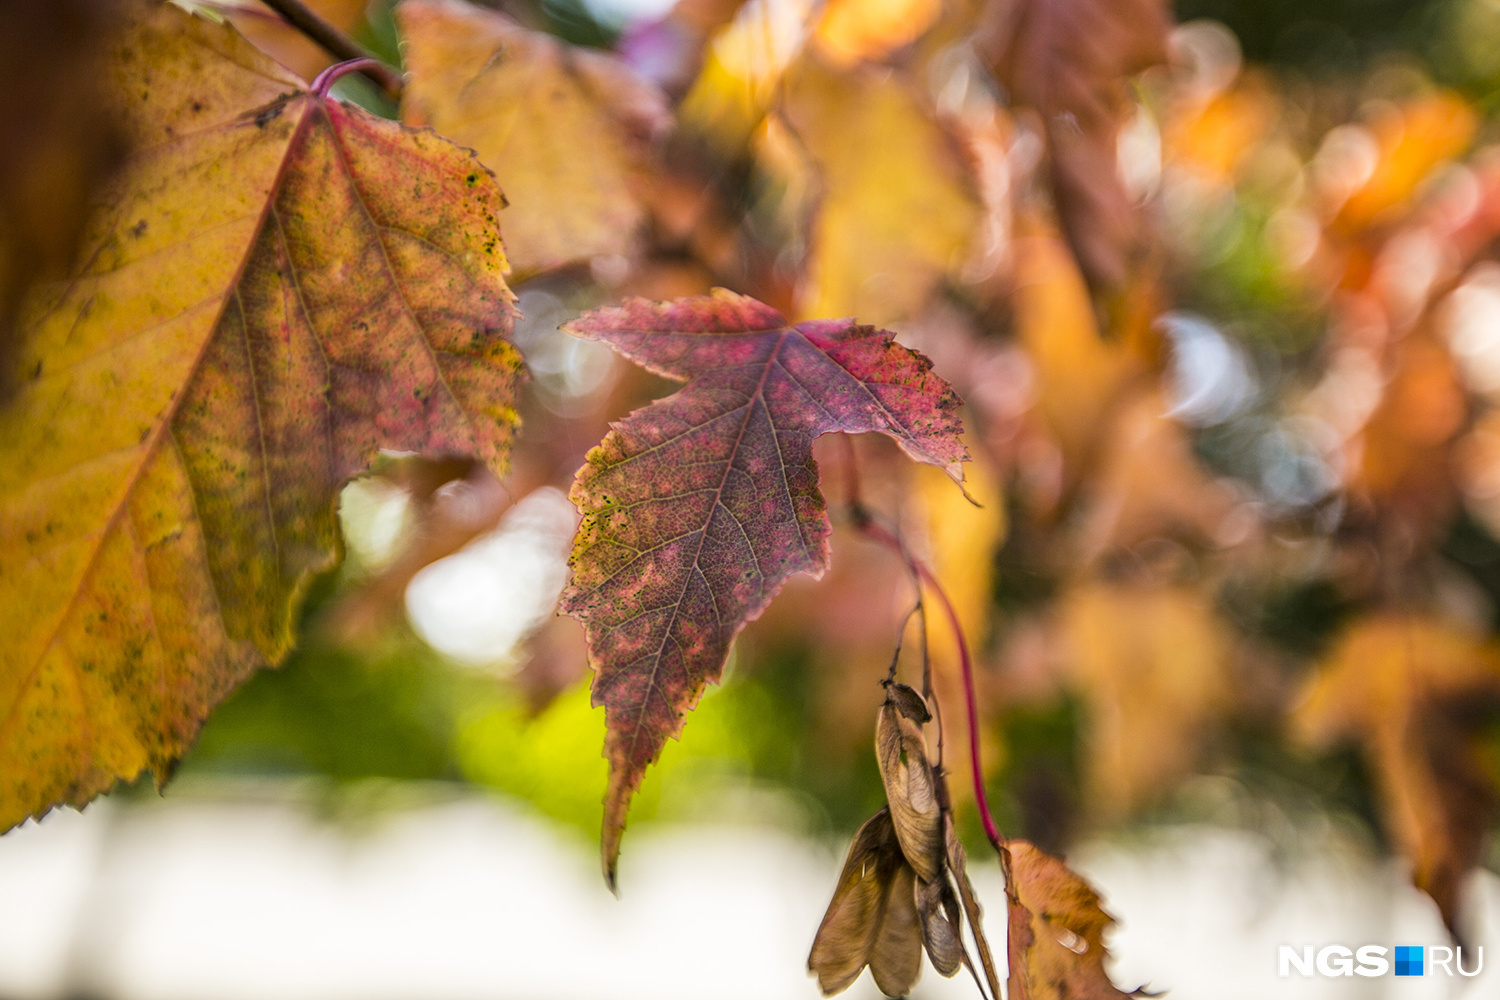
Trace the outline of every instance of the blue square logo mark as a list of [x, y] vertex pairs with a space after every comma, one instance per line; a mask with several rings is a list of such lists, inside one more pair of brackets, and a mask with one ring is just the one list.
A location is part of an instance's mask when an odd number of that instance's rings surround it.
[[1424, 975], [1423, 946], [1395, 946], [1394, 972], [1396, 976], [1420, 976]]

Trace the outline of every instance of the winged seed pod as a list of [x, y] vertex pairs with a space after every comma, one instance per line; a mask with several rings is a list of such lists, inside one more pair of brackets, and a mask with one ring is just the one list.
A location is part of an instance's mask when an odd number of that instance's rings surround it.
[[905, 685], [893, 683], [887, 686], [887, 697], [879, 712], [875, 741], [877, 757], [896, 834], [902, 849], [918, 877], [932, 883], [939, 879], [943, 862], [943, 845], [941, 813], [933, 770], [927, 760], [922, 726], [932, 718], [926, 703], [915, 690]]
[[877, 985], [887, 996], [906, 996], [920, 975], [921, 939], [915, 893], [915, 875], [900, 848], [888, 809], [883, 808], [861, 827], [852, 843], [831, 902], [818, 931], [809, 958], [809, 970], [816, 974], [824, 996], [841, 992], [854, 982], [867, 964]]
[[[891, 683], [877, 721], [876, 750], [889, 803], [857, 831], [832, 899], [814, 941], [808, 964], [825, 996], [841, 992], [854, 982], [867, 964], [881, 992], [892, 997], [906, 996], [919, 978], [923, 946], [937, 972], [950, 978], [964, 965], [974, 970], [962, 943], [962, 911], [948, 873], [964, 871], [962, 849], [952, 835], [942, 779], [927, 761], [922, 726], [932, 718], [925, 701], [912, 687]], [[960, 888], [991, 984], [997, 981], [977, 919], [979, 911], [965, 873]]]

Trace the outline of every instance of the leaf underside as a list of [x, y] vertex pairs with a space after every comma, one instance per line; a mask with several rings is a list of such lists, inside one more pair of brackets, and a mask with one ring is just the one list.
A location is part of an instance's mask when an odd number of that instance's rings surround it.
[[683, 390], [618, 422], [578, 473], [571, 495], [583, 515], [572, 560], [573, 580], [563, 599], [562, 610], [585, 623], [594, 675], [593, 702], [606, 708], [606, 755], [612, 764], [602, 833], [605, 871], [612, 885], [628, 800], [669, 737], [675, 737], [709, 681], [718, 681], [731, 641], [747, 622], [757, 617], [791, 574], [826, 569], [830, 528], [810, 446], [823, 432], [882, 432], [894, 438], [912, 458], [942, 467], [960, 481], [963, 451], [957, 396], [920, 355], [892, 342], [891, 334], [843, 320], [790, 324], [771, 307], [721, 289], [712, 294], [660, 304], [639, 300], [588, 314], [567, 328], [576, 335], [599, 340], [660, 375], [689, 383]]
[[162, 781], [214, 705], [255, 667], [279, 660], [291, 644], [291, 618], [306, 579], [335, 557], [333, 502], [338, 486], [384, 449], [476, 454], [498, 469], [507, 453], [520, 358], [504, 339], [515, 317], [496, 217], [504, 202], [489, 173], [465, 149], [313, 94], [226, 27], [158, 3], [134, 9], [109, 66], [119, 114], [139, 150], [89, 225], [81, 264], [69, 281], [34, 298], [23, 331], [21, 371], [29, 376], [0, 420], [0, 831], [63, 802], [76, 805], [149, 767]]

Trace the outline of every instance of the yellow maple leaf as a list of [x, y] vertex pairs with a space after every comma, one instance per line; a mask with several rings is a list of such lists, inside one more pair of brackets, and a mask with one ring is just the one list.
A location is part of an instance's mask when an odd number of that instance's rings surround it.
[[385, 449], [474, 454], [499, 472], [514, 428], [520, 357], [505, 339], [516, 316], [496, 217], [503, 200], [491, 177], [466, 149], [338, 103], [281, 70], [235, 32], [166, 4], [141, 4], [112, 54], [117, 116], [137, 149], [91, 222], [79, 266], [67, 281], [37, 292], [22, 328], [21, 370], [28, 374], [0, 421], [0, 773], [0, 831], [61, 802], [81, 804], [113, 782], [151, 768], [162, 781], [211, 708], [256, 666], [281, 659], [291, 644], [293, 615], [307, 580], [336, 556], [333, 504], [339, 485]]
[[671, 123], [664, 96], [617, 59], [598, 52], [572, 48], [544, 33], [529, 31], [500, 14], [456, 0], [408, 0], [396, 10], [410, 79], [403, 96], [403, 116], [415, 124], [429, 124], [451, 140], [471, 147], [496, 174], [509, 203], [503, 217], [508, 252], [519, 276], [600, 255], [627, 255], [632, 249], [645, 214], [637, 189], [649, 165], [652, 143]]
[[1412, 861], [1414, 882], [1435, 900], [1449, 928], [1456, 927], [1462, 880], [1476, 863], [1498, 794], [1493, 780], [1482, 764], [1471, 711], [1500, 697], [1500, 651], [1444, 621], [1423, 615], [1389, 613], [1359, 620], [1343, 634], [1311, 681], [1291, 719], [1294, 732], [1305, 744], [1322, 748], [1342, 739], [1361, 743], [1379, 784], [1386, 823], [1401, 850]]

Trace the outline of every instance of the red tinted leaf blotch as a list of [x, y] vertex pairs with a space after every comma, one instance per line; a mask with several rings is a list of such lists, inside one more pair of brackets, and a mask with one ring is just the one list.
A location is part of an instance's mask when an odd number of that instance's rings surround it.
[[670, 736], [676, 736], [707, 683], [718, 680], [730, 643], [746, 622], [757, 617], [792, 573], [820, 574], [827, 566], [829, 525], [810, 446], [824, 432], [881, 432], [893, 437], [912, 458], [942, 467], [960, 482], [965, 458], [956, 394], [921, 355], [894, 343], [890, 333], [844, 320], [790, 324], [769, 306], [721, 289], [710, 295], [661, 304], [638, 300], [587, 314], [566, 328], [575, 335], [603, 341], [657, 374], [689, 383], [682, 391], [639, 410], [615, 425], [578, 474], [571, 496], [583, 515], [572, 559], [574, 579], [563, 600], [563, 610], [587, 625], [596, 704], [606, 707], [611, 774], [604, 821], [604, 861], [611, 884], [628, 800]]

